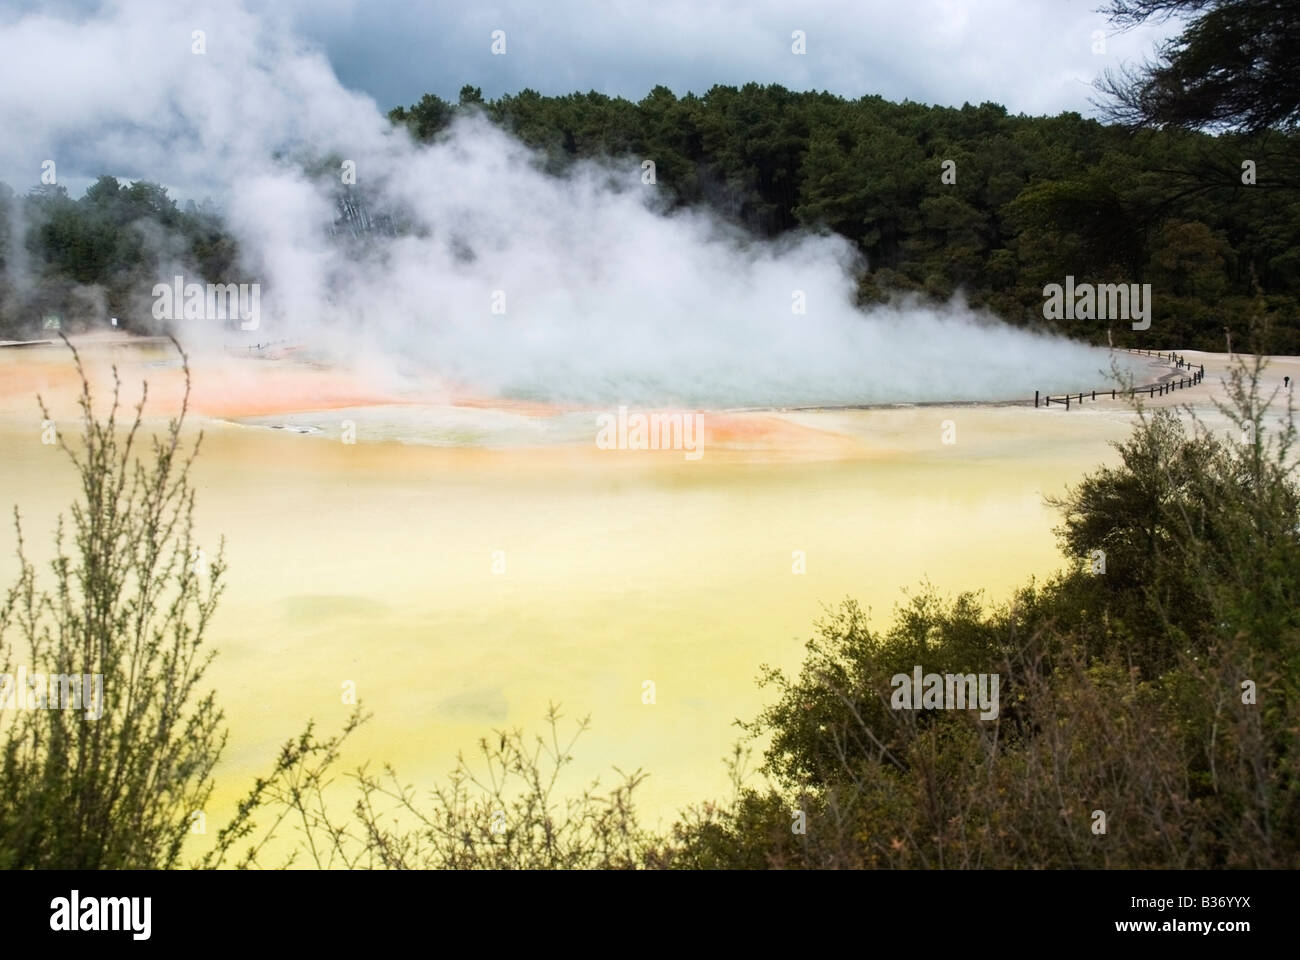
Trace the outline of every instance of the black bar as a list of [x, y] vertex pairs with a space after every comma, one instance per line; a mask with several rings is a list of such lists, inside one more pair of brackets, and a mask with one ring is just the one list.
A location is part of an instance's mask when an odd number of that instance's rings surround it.
[[[486, 904], [510, 904], [509, 921], [493, 931], [503, 952], [535, 948], [537, 931], [551, 929], [557, 943], [568, 938], [626, 939], [630, 906], [650, 897], [703, 904], [716, 898], [718, 878], [711, 871], [535, 873], [527, 870], [494, 872], [194, 871], [163, 872], [26, 872], [3, 876], [6, 949], [33, 945], [13, 955], [49, 956], [134, 950], [142, 944], [190, 954], [196, 942], [248, 954], [254, 942], [258, 952], [331, 953], [345, 946], [374, 950], [378, 918], [411, 931], [438, 918], [480, 917]], [[1059, 942], [1063, 934], [1079, 946], [1145, 945], [1168, 940], [1175, 956], [1192, 943], [1211, 943], [1214, 956], [1252, 955], [1294, 933], [1294, 871], [1071, 870], [736, 871], [725, 878], [732, 901], [755, 910], [781, 903], [813, 902], [826, 917], [860, 915], [863, 904], [915, 938], [922, 931], [942, 931], [954, 942], [956, 931], [989, 931], [991, 921], [1015, 904], [1015, 935], [1032, 941]], [[52, 902], [75, 891], [81, 904], [89, 898], [149, 898], [149, 940], [135, 941], [130, 929], [72, 932], [51, 930]], [[783, 938], [781, 925], [741, 925], [712, 933], [667, 919], [666, 933], [689, 931], [702, 945], [745, 949]], [[555, 928], [556, 904], [582, 904], [582, 923], [566, 932]], [[1249, 925], [1247, 929], [1188, 932], [1186, 923]], [[1154, 932], [1130, 925], [1154, 922]]]

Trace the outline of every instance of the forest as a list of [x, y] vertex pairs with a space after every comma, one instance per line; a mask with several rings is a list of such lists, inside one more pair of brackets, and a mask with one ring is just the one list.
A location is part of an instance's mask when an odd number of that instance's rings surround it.
[[[593, 92], [548, 97], [528, 89], [492, 100], [466, 85], [455, 104], [429, 93], [414, 105], [390, 110], [389, 119], [425, 142], [442, 137], [458, 116], [479, 111], [534, 149], [545, 168], [559, 177], [580, 160], [600, 162], [638, 187], [650, 160], [660, 201], [667, 210], [701, 205], [767, 239], [793, 231], [834, 231], [849, 240], [865, 257], [856, 288], [862, 306], [907, 296], [942, 302], [956, 296], [1012, 324], [1050, 329], [1084, 341], [1143, 347], [1222, 350], [1225, 330], [1245, 330], [1256, 293], [1263, 297], [1271, 353], [1300, 353], [1300, 199], [1296, 136], [1285, 128], [1213, 134], [1168, 125], [1155, 129], [1091, 120], [1071, 111], [1052, 117], [1013, 115], [993, 102], [954, 108], [750, 84], [679, 96], [659, 85], [638, 102]], [[105, 324], [110, 314], [143, 331], [153, 322], [141, 307], [150, 288], [177, 266], [221, 283], [254, 280], [216, 206], [188, 201], [181, 207], [158, 184], [103, 175], [77, 200], [61, 186], [37, 186], [24, 195], [0, 184], [0, 336], [33, 336], [47, 314], [65, 317], [64, 329]], [[1044, 287], [1070, 276], [1081, 282], [1152, 284], [1152, 327], [1142, 332], [1096, 319], [1044, 319]], [[346, 232], [361, 210], [367, 225], [400, 223], [400, 211], [366, 210], [376, 203], [357, 187], [338, 185], [336, 234]], [[309, 171], [323, 177], [323, 159]], [[383, 242], [377, 230], [365, 242]]]

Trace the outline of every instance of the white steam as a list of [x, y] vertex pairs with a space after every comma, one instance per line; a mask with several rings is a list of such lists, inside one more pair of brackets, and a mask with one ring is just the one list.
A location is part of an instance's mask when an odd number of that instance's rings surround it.
[[[776, 242], [755, 241], [700, 211], [663, 215], [659, 187], [642, 185], [640, 157], [605, 166], [581, 165], [563, 180], [542, 172], [530, 151], [479, 117], [460, 120], [441, 142], [422, 147], [392, 128], [372, 100], [342, 88], [323, 56], [296, 39], [284, 21], [228, 5], [142, 0], [106, 7], [83, 21], [31, 14], [0, 27], [0, 177], [20, 191], [38, 179], [42, 160], [55, 159], [62, 179], [107, 174], [160, 181], [184, 196], [216, 198], [242, 247], [245, 276], [188, 278], [221, 283], [250, 278], [262, 284], [260, 339], [303, 338], [342, 361], [365, 362], [389, 376], [435, 377], [476, 391], [570, 402], [737, 406], [1024, 397], [1037, 388], [1060, 391], [1100, 386], [1104, 352], [992, 322], [960, 306], [857, 309], [852, 306], [856, 254], [841, 237], [801, 235]], [[352, 161], [372, 212], [393, 213], [404, 223], [403, 235], [361, 246], [332, 239], [334, 185], [304, 176], [297, 161], [330, 156]], [[178, 331], [188, 345], [231, 337], [216, 322], [190, 321]], [[196, 29], [203, 31], [204, 54], [193, 53]], [[798, 290], [806, 301], [806, 313], [791, 310]]]

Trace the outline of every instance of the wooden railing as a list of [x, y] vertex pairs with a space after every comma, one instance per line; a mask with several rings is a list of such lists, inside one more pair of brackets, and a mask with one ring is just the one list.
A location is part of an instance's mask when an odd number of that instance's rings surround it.
[[[1167, 360], [1175, 370], [1187, 369], [1189, 376], [1175, 380], [1164, 378], [1155, 382], [1122, 390], [1112, 387], [1109, 391], [1113, 400], [1123, 396], [1131, 396], [1146, 392], [1152, 398], [1197, 385], [1204, 379], [1204, 364], [1195, 367], [1184, 358], [1172, 352], [1167, 354], [1148, 350], [1130, 350], [1126, 352]], [[1047, 395], [1041, 397], [1041, 405], [1048, 408], [1053, 401], [1069, 411], [1072, 402], [1082, 404], [1086, 399], [1097, 400], [1097, 390], [1055, 396]], [[1035, 390], [1034, 407], [1040, 407], [1040, 391]], [[1107, 392], [1104, 388], [1101, 392], [1103, 396]]]

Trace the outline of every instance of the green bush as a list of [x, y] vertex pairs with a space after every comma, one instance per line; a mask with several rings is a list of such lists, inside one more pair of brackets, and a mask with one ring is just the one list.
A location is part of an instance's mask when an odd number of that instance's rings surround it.
[[77, 444], [58, 438], [80, 477], [80, 499], [72, 506], [71, 551], [66, 550], [67, 532], [60, 518], [49, 589], [39, 589], [36, 570], [24, 552], [21, 523], [15, 508], [21, 574], [0, 608], [0, 673], [102, 677], [101, 708], [67, 709], [67, 702], [42, 703], [35, 691], [14, 691], [35, 709], [0, 710], [0, 868], [123, 869], [175, 867], [194, 812], [203, 808], [212, 787], [211, 773], [225, 740], [213, 694], [199, 688], [212, 654], [204, 648], [204, 636], [221, 592], [222, 553], [202, 562], [193, 527], [194, 497], [187, 478], [199, 441], [187, 452], [180, 438], [189, 396], [188, 383], [180, 413], [145, 450], [139, 450], [144, 397], [124, 430], [118, 421], [120, 384], [115, 373], [112, 405], [104, 419], [95, 417], [89, 383], [73, 349], [81, 384], [82, 434]]

